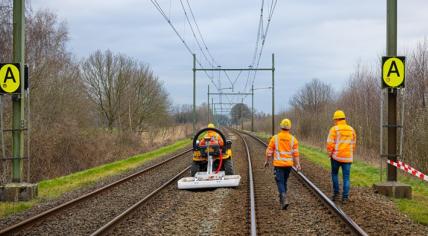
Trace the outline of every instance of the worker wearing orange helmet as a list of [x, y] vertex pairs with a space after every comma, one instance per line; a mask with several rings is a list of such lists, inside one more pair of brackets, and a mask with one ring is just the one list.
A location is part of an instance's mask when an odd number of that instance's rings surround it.
[[298, 140], [294, 136], [290, 134], [291, 125], [291, 121], [288, 119], [283, 119], [280, 124], [281, 131], [276, 135], [272, 137], [266, 150], [266, 156], [265, 167], [269, 166], [270, 163], [272, 163], [274, 167], [275, 177], [279, 193], [280, 207], [285, 210], [289, 204], [286, 197], [287, 189], [287, 183], [289, 175], [293, 166], [298, 170], [301, 170], [300, 164], [298, 146]]
[[335, 125], [330, 129], [329, 134], [327, 140], [327, 151], [329, 156], [331, 160], [331, 172], [333, 187], [333, 193], [332, 200], [335, 201], [337, 200], [339, 193], [339, 183], [338, 176], [339, 168], [342, 167], [343, 181], [342, 203], [347, 203], [349, 199], [350, 181], [350, 173], [351, 165], [353, 161], [353, 153], [355, 149], [356, 145], [356, 133], [354, 129], [346, 123], [346, 118], [345, 114], [342, 110], [338, 110], [334, 113], [333, 118]]

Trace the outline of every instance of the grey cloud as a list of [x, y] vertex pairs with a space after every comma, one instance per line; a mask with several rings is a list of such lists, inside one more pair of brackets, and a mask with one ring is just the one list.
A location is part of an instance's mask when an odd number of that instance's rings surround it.
[[[279, 0], [261, 62], [261, 66], [270, 66], [270, 56], [273, 51], [276, 55], [276, 73], [277, 109], [286, 108], [290, 97], [309, 80], [316, 77], [331, 84], [338, 90], [343, 86], [358, 61], [369, 64], [376, 63], [385, 46], [385, 1], [316, 0], [296, 1]], [[192, 59], [171, 29], [149, 1], [133, 0], [114, 1], [52, 0], [40, 0], [32, 2], [33, 9], [49, 8], [69, 23], [71, 41], [69, 46], [78, 57], [84, 57], [96, 49], [107, 49], [128, 54], [150, 64], [157, 75], [163, 80], [175, 103], [191, 103], [192, 70]], [[255, 43], [260, 1], [237, 0], [229, 1], [189, 0], [191, 4], [207, 43], [216, 60], [224, 67], [247, 67], [251, 61]], [[428, 16], [425, 12], [428, 7], [428, 1], [422, 0], [399, 1], [399, 51], [414, 47], [416, 43], [428, 35]], [[202, 61], [202, 56], [192, 40], [191, 32], [187, 26], [178, 1], [159, 0], [167, 13]], [[256, 108], [270, 113], [270, 91], [261, 90], [256, 93]], [[198, 102], [205, 102], [208, 80], [203, 73], [198, 73]], [[259, 87], [270, 86], [270, 73], [259, 73], [255, 84]], [[234, 78], [237, 73], [229, 73]], [[171, 1], [172, 7], [168, 9]]]

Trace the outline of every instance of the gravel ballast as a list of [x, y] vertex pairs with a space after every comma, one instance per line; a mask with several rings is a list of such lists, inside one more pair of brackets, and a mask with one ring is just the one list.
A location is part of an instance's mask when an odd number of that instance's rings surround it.
[[[129, 181], [116, 186], [71, 207], [57, 214], [50, 216], [43, 221], [32, 226], [19, 233], [21, 235], [36, 235], [49, 233], [55, 235], [86, 235], [91, 233], [106, 222], [111, 219], [145, 195], [149, 193], [178, 172], [190, 165], [191, 155], [188, 153], [143, 174]], [[8, 218], [2, 221], [3, 225], [14, 223], [41, 212], [41, 209], [46, 210], [52, 207], [102, 186], [142, 169], [164, 160], [173, 155], [168, 155], [151, 161], [134, 171], [108, 179], [88, 189], [73, 192], [66, 196], [53, 202], [49, 202], [26, 212]]]

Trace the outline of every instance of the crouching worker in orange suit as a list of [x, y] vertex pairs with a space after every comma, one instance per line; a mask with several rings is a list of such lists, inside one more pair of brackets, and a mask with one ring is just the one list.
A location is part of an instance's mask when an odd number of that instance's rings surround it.
[[[205, 145], [205, 139], [209, 139], [216, 144], [217, 144], [221, 147], [225, 146], [224, 145], [224, 141], [218, 133], [214, 131], [209, 130], [205, 136], [199, 141], [199, 145]], [[211, 123], [206, 127], [211, 128], [215, 128], [214, 124]]]
[[291, 121], [289, 119], [285, 119], [280, 122], [281, 131], [276, 135], [272, 137], [266, 150], [266, 156], [265, 167], [268, 167], [271, 163], [274, 167], [275, 178], [279, 193], [279, 200], [281, 209], [287, 209], [289, 203], [286, 196], [287, 190], [287, 184], [288, 178], [293, 166], [298, 170], [301, 170], [299, 157], [298, 144], [298, 140], [294, 136], [290, 134], [291, 125]]

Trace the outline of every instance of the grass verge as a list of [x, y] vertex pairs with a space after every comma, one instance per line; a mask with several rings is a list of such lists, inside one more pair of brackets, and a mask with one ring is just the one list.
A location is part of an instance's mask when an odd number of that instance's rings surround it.
[[39, 182], [39, 196], [37, 199], [27, 202], [0, 202], [0, 217], [2, 218], [8, 215], [26, 210], [27, 209], [44, 200], [48, 200], [60, 197], [62, 195], [67, 192], [83, 187], [91, 185], [110, 176], [117, 175], [136, 168], [146, 162], [153, 159], [161, 156], [170, 154], [189, 145], [192, 142], [188, 139], [184, 139], [170, 145], [145, 153], [133, 156], [126, 159], [117, 161], [64, 176]]
[[[411, 219], [424, 225], [428, 225], [428, 183], [422, 181], [414, 177], [401, 172], [399, 176], [399, 181], [411, 185], [412, 189], [413, 199], [392, 199], [401, 211], [409, 215]], [[361, 161], [354, 161], [352, 165], [351, 184], [354, 186], [371, 187], [380, 181], [380, 169]], [[321, 166], [327, 170], [330, 170], [330, 161], [327, 155], [327, 153], [318, 148], [311, 147], [300, 144], [299, 151], [306, 159], [316, 164]], [[384, 170], [383, 180], [386, 180], [386, 174]]]
[[[428, 183], [407, 174], [399, 170], [399, 181], [411, 185], [412, 189], [413, 199], [391, 199], [397, 206], [399, 210], [407, 214], [411, 219], [424, 225], [428, 225]], [[370, 188], [376, 183], [380, 182], [380, 169], [370, 165], [362, 161], [354, 161], [352, 166], [351, 183], [353, 186], [370, 187]], [[299, 149], [300, 153], [308, 160], [320, 166], [329, 171], [330, 169], [330, 160], [327, 155], [327, 153], [319, 148], [304, 145], [300, 142]], [[260, 138], [267, 139], [271, 137], [269, 134], [263, 133], [256, 133]], [[387, 178], [384, 170], [383, 177], [383, 181]]]

